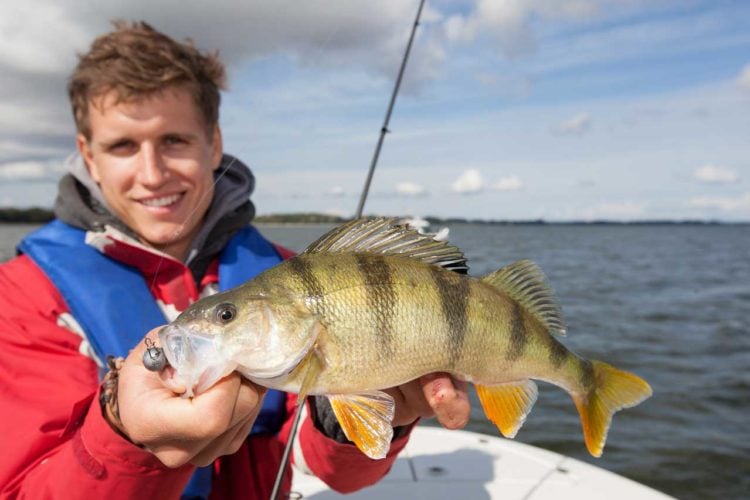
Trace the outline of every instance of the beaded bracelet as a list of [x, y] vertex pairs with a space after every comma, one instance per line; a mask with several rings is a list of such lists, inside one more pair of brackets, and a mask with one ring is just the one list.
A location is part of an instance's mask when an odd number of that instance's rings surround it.
[[111, 355], [107, 357], [107, 366], [109, 370], [105, 375], [102, 381], [99, 401], [102, 412], [105, 416], [109, 415], [115, 421], [109, 422], [113, 427], [119, 431], [122, 427], [122, 423], [120, 417], [118, 399], [118, 382], [119, 372], [124, 362], [124, 358], [120, 357], [115, 357]]

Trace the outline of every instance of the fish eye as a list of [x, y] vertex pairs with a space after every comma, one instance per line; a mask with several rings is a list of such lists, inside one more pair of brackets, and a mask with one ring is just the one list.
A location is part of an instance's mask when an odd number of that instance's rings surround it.
[[217, 306], [216, 311], [216, 318], [220, 323], [225, 324], [231, 322], [236, 316], [236, 309], [234, 305], [229, 303], [224, 303]]

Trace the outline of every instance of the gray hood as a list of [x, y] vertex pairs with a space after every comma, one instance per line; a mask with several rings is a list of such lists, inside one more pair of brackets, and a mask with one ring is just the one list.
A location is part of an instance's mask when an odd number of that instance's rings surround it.
[[[225, 245], [232, 235], [251, 221], [255, 213], [254, 206], [249, 198], [254, 188], [255, 180], [249, 168], [239, 160], [229, 155], [224, 155], [220, 167], [214, 172], [215, 186], [215, 193], [199, 232], [193, 241], [186, 262], [197, 279], [201, 278], [211, 260]], [[102, 231], [105, 225], [110, 225], [138, 240], [137, 235], [121, 221], [111, 213], [98, 186], [91, 177], [80, 155], [75, 154], [67, 159], [66, 166], [69, 172], [60, 180], [54, 210], [57, 218], [73, 226], [89, 231]]]

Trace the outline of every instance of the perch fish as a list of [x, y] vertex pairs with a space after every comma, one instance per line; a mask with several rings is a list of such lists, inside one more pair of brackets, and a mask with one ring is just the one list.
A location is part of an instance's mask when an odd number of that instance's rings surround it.
[[514, 438], [538, 396], [534, 378], [557, 385], [570, 394], [580, 415], [586, 445], [591, 455], [601, 456], [613, 412], [636, 405], [651, 395], [651, 387], [639, 377], [599, 361], [584, 359], [569, 350], [555, 338], [566, 333], [560, 309], [540, 269], [531, 261], [519, 261], [481, 278], [470, 277], [462, 251], [446, 242], [437, 241], [385, 218], [354, 220], [332, 230], [299, 254], [240, 286], [196, 302], [160, 332], [160, 341], [177, 378], [186, 386], [188, 396], [206, 389], [234, 369], [256, 383], [270, 388], [307, 395], [326, 395], [347, 437], [372, 459], [386, 456], [392, 436], [393, 399], [381, 389], [400, 385], [430, 372], [446, 372], [474, 384], [485, 413], [505, 437]]

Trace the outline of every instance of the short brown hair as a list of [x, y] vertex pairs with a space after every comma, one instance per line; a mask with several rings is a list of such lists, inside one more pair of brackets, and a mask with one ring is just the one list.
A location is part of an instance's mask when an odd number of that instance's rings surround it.
[[225, 88], [226, 75], [224, 66], [216, 53], [202, 53], [196, 49], [191, 40], [181, 43], [156, 30], [145, 22], [134, 22], [114, 21], [115, 30], [96, 38], [87, 53], [80, 56], [78, 64], [69, 80], [68, 91], [77, 131], [90, 140], [89, 106], [95, 98], [113, 90], [117, 92], [119, 102], [135, 99], [162, 91], [171, 86], [183, 86], [190, 91], [210, 133], [219, 120], [220, 90]]

